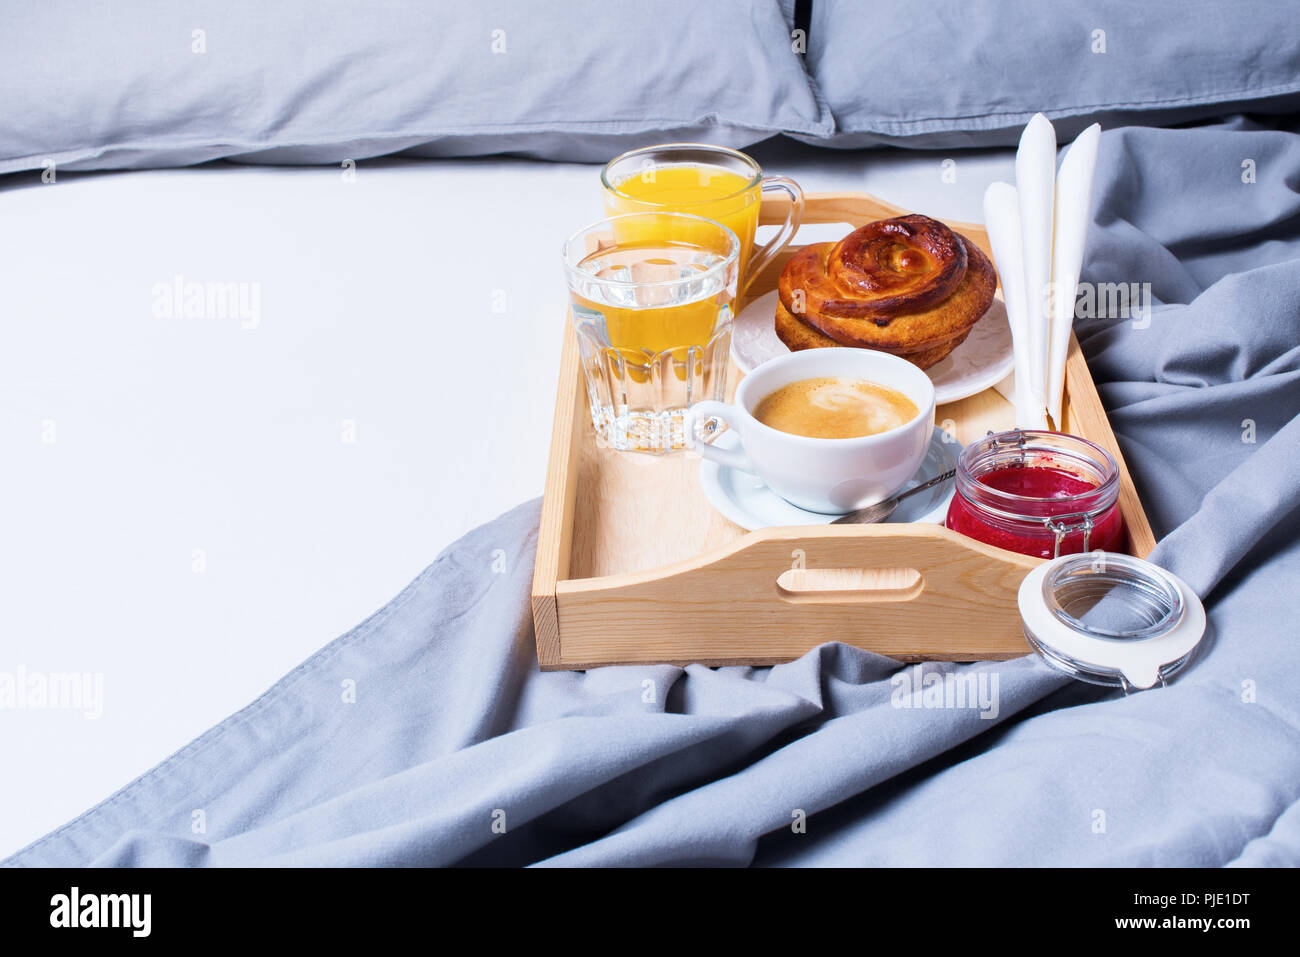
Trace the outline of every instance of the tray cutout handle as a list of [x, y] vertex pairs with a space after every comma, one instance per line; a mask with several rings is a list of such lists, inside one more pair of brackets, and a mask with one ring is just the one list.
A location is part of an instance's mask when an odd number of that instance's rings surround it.
[[828, 602], [837, 603], [904, 602], [913, 600], [923, 593], [925, 585], [924, 577], [916, 568], [907, 567], [859, 568], [841, 567], [837, 568], [794, 568], [785, 570], [777, 579], [778, 593], [783, 600], [791, 602]]
[[[786, 527], [757, 530], [710, 552], [682, 562], [630, 574], [558, 581], [556, 595], [562, 643], [560, 667], [590, 667], [597, 663], [771, 664], [792, 659], [826, 641], [841, 641], [887, 655], [918, 659], [967, 660], [1016, 657], [1028, 653], [1015, 596], [1024, 576], [1042, 561], [982, 544], [939, 525], [894, 523], [873, 525]], [[861, 587], [870, 572], [873, 586], [886, 586], [884, 600], [864, 600]]]

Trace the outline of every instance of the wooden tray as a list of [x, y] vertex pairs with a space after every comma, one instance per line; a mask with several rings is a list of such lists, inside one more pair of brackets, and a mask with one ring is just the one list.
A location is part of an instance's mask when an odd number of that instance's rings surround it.
[[[1020, 581], [1040, 560], [979, 543], [935, 524], [786, 527], [747, 532], [713, 511], [698, 484], [699, 455], [687, 452], [656, 456], [598, 448], [581, 377], [577, 340], [567, 319], [532, 594], [538, 660], [543, 670], [576, 669], [612, 664], [678, 663], [766, 665], [794, 659], [821, 643], [835, 639], [902, 660], [1004, 659], [1028, 653], [1015, 600]], [[1062, 430], [1088, 438], [1115, 456], [1122, 474], [1119, 500], [1133, 555], [1146, 556], [1155, 540], [1074, 335], [1068, 353]], [[992, 389], [936, 409], [936, 423], [951, 420], [962, 444], [1014, 426], [1013, 408], [997, 391]], [[849, 228], [908, 212], [860, 192], [808, 195], [803, 223], [843, 223]], [[791, 247], [754, 280], [749, 299], [774, 289], [782, 266], [798, 247]], [[988, 252], [988, 237], [982, 225], [947, 223]], [[763, 202], [761, 223], [784, 222], [786, 201]]]

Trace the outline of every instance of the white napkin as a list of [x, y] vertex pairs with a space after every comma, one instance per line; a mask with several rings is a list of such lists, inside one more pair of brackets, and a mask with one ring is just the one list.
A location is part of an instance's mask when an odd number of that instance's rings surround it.
[[1077, 286], [1083, 258], [1089, 215], [1091, 194], [1101, 127], [1094, 123], [1081, 133], [1067, 151], [1056, 179], [1052, 261], [1052, 306], [1047, 371], [1047, 409], [1057, 427], [1061, 428], [1065, 363], [1073, 321]]
[[[1046, 408], [1049, 327], [1051, 314], [1050, 296], [1052, 276], [1053, 214], [1055, 200], [1056, 138], [1053, 125], [1039, 112], [1030, 121], [1021, 135], [1015, 163], [1026, 295], [1029, 362], [1027, 366], [1030, 393], [1041, 408]], [[1004, 292], [1008, 280], [1003, 276]]]
[[1016, 188], [1007, 183], [995, 182], [987, 188], [984, 199], [985, 224], [1002, 285], [1008, 319], [1012, 333], [1015, 371], [1014, 400], [1017, 428], [1038, 429], [1046, 427], [1043, 402], [1032, 394], [1028, 372], [1031, 368], [1029, 324], [1021, 233], [1021, 212]]

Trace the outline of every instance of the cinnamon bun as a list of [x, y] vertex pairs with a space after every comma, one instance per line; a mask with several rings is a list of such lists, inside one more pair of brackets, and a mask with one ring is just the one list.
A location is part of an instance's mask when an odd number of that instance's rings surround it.
[[991, 305], [997, 282], [994, 266], [976, 245], [929, 216], [913, 215], [866, 224], [836, 243], [811, 244], [790, 257], [780, 276], [776, 332], [791, 350], [832, 346], [849, 346], [876, 349], [900, 355], [922, 368], [935, 364], [960, 344]]

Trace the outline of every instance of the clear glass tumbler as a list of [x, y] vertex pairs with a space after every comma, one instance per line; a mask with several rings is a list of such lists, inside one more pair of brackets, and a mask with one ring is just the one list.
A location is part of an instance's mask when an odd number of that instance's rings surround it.
[[736, 302], [741, 244], [732, 229], [702, 217], [674, 212], [648, 212], [615, 216], [584, 228], [564, 243], [563, 256], [574, 322], [594, 426], [600, 439], [615, 449], [662, 453], [685, 448], [684, 419], [687, 407], [702, 399], [725, 399], [733, 314]]

